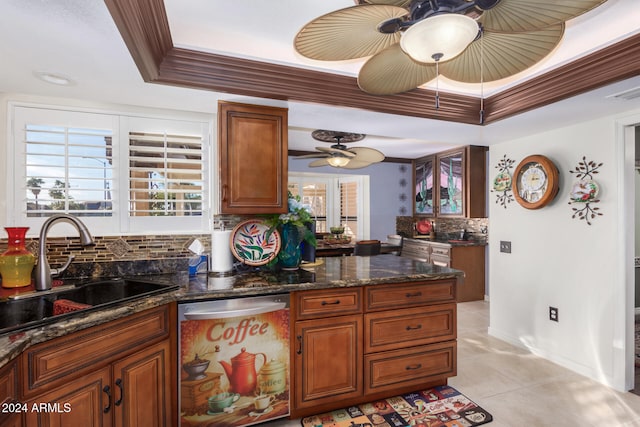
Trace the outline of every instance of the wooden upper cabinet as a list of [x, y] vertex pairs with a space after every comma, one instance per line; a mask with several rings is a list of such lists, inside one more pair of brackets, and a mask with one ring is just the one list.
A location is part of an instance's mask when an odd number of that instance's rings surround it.
[[288, 109], [282, 108], [250, 105], [219, 101], [218, 106], [218, 136], [220, 167], [220, 185], [221, 213], [242, 214], [269, 213], [286, 213], [288, 208], [287, 185], [288, 161], [287, 157], [288, 145]]
[[486, 217], [486, 147], [474, 146], [468, 146], [441, 153], [414, 160], [414, 214], [435, 217], [466, 217], [471, 218]]

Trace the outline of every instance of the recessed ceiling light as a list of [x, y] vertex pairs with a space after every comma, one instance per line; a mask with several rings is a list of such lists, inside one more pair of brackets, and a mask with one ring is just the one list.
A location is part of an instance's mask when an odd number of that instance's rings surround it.
[[69, 86], [75, 84], [73, 80], [68, 77], [58, 73], [47, 72], [43, 71], [34, 72], [34, 75], [41, 80], [52, 84], [64, 86]]

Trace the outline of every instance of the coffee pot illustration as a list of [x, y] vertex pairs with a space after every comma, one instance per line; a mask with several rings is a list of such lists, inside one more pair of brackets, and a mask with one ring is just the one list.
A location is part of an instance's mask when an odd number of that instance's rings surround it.
[[257, 383], [256, 356], [262, 356], [263, 360], [261, 366], [265, 364], [267, 359], [266, 355], [262, 353], [253, 354], [246, 351], [246, 348], [243, 347], [238, 355], [231, 358], [231, 364], [225, 361], [219, 361], [223, 368], [229, 380], [230, 387], [230, 391], [244, 395], [253, 394], [256, 388]]

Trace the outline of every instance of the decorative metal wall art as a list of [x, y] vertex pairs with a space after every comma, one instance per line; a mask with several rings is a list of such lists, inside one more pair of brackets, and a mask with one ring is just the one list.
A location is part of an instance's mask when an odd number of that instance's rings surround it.
[[570, 198], [569, 205], [575, 204], [579, 207], [572, 207], [572, 219], [585, 220], [588, 225], [591, 225], [591, 220], [603, 215], [599, 210], [600, 208], [592, 205], [600, 202], [599, 196], [599, 186], [592, 176], [600, 172], [598, 170], [604, 163], [597, 163], [593, 161], [587, 161], [584, 155], [582, 160], [574, 170], [568, 171], [579, 179], [571, 186]]
[[515, 161], [507, 158], [505, 154], [496, 167], [499, 171], [495, 178], [494, 177], [492, 192], [497, 192], [496, 199], [496, 203], [501, 205], [506, 209], [508, 204], [515, 200], [514, 199], [512, 191], [512, 178], [510, 170], [514, 167]]

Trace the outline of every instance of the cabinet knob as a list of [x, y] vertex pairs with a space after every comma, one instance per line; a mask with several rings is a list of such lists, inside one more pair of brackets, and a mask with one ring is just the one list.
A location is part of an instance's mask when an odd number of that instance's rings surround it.
[[421, 368], [422, 368], [422, 364], [414, 364], [416, 365], [412, 365], [406, 366], [405, 370], [417, 370]]
[[409, 326], [411, 325], [406, 326], [406, 330], [408, 331], [413, 330], [417, 330], [421, 329], [422, 325], [420, 324], [416, 325], [418, 326]]
[[406, 293], [406, 298], [409, 298], [418, 297], [422, 296], [422, 292], [418, 291], [419, 292], [411, 293]]
[[329, 305], [338, 305], [340, 304], [340, 300], [336, 300], [331, 302], [328, 302], [323, 300], [321, 304], [322, 306]]

